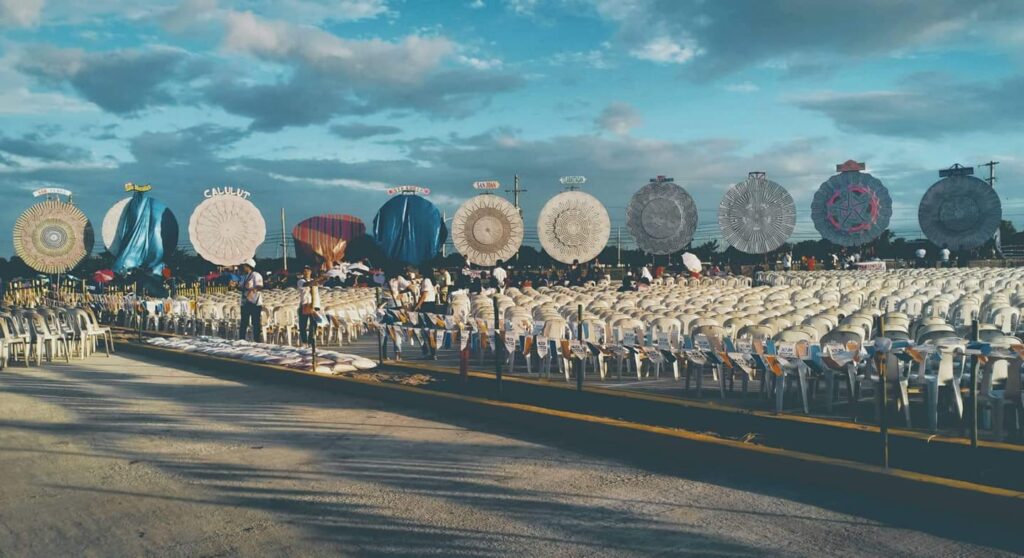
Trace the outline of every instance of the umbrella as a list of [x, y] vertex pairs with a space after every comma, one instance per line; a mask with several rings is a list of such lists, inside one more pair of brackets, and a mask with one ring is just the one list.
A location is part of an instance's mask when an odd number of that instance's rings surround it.
[[333, 268], [326, 272], [326, 276], [329, 277], [344, 278], [346, 274], [344, 270], [340, 268]]
[[204, 279], [209, 282], [218, 279], [221, 275], [219, 272], [213, 271], [205, 275]]
[[92, 278], [95, 283], [104, 284], [114, 280], [115, 276], [114, 272], [109, 269], [102, 269], [104, 270], [99, 270], [94, 273]]
[[699, 258], [695, 254], [687, 252], [682, 255], [682, 260], [683, 264], [689, 271], [694, 272], [700, 272], [702, 269], [702, 264]]

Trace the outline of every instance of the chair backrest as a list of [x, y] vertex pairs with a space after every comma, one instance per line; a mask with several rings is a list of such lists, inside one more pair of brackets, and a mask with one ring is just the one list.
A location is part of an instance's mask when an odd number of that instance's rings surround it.
[[863, 343], [863, 329], [855, 326], [845, 325], [840, 325], [833, 329], [820, 339], [822, 344], [836, 343], [844, 345], [849, 342]]

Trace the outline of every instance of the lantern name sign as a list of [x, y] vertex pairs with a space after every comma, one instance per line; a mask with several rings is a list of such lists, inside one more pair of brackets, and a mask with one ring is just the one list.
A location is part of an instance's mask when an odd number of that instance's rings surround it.
[[211, 198], [217, 196], [236, 196], [244, 199], [248, 199], [251, 197], [251, 193], [240, 188], [230, 187], [215, 187], [204, 190], [203, 194], [204, 198]]
[[430, 195], [430, 189], [428, 188], [412, 185], [401, 185], [389, 188], [386, 191], [388, 195], [403, 194], [411, 194]]
[[583, 185], [586, 181], [586, 176], [564, 176], [559, 179], [559, 182], [564, 185]]
[[501, 186], [499, 181], [492, 180], [490, 181], [478, 181], [473, 183], [473, 188], [479, 190], [496, 190]]
[[49, 187], [51, 188], [42, 188], [34, 191], [33, 194], [34, 197], [38, 197], [52, 195], [62, 195], [68, 197], [72, 196], [72, 192], [66, 189]]

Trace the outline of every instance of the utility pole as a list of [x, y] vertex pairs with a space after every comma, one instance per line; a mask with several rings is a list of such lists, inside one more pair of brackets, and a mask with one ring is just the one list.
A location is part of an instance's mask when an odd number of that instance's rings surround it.
[[999, 164], [999, 162], [994, 161], [990, 161], [981, 165], [989, 168], [989, 176], [987, 180], [990, 186], [994, 188], [996, 180], [994, 169], [995, 166]]
[[[441, 251], [441, 257], [444, 258], [446, 257], [446, 248], [447, 238], [446, 240], [443, 244], [442, 242]], [[446, 214], [446, 209], [444, 209], [442, 213], [443, 223], [447, 223], [448, 220]]]
[[281, 225], [282, 237], [281, 242], [283, 266], [283, 271], [287, 274], [288, 269], [287, 260], [287, 246], [286, 231], [285, 210], [282, 206], [281, 211]]
[[615, 267], [622, 267], [623, 263], [623, 227], [619, 226], [615, 226]]
[[520, 188], [520, 179], [517, 173], [514, 177], [514, 188], [511, 190], [504, 190], [508, 193], [513, 193], [513, 205], [518, 211], [522, 218], [522, 210], [520, 206], [520, 194], [528, 191]]

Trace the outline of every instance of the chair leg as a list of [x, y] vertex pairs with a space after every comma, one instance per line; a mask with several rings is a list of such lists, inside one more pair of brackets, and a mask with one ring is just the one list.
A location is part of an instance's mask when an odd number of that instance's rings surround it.
[[785, 375], [773, 375], [774, 377], [773, 383], [775, 388], [775, 413], [782, 413], [784, 403], [785, 385]]
[[925, 384], [926, 390], [927, 410], [928, 416], [929, 430], [933, 432], [937, 431], [938, 409], [938, 387], [936, 383], [930, 382]]
[[908, 380], [900, 380], [899, 383], [901, 399], [901, 403], [903, 407], [906, 426], [910, 429], [911, 425], [911, 415], [909, 401], [909, 395]]
[[801, 397], [805, 414], [809, 414], [809, 406], [807, 384], [807, 368], [800, 363], [797, 368], [799, 387], [801, 393]]

